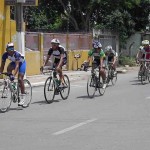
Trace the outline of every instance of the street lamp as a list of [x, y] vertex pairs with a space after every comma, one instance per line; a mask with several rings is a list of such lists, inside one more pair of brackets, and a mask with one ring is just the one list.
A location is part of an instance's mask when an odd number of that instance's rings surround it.
[[67, 34], [69, 31], [69, 21], [71, 9], [71, 5], [69, 0], [67, 7], [68, 16], [67, 25]]
[[[67, 21], [67, 38], [66, 45], [67, 53], [67, 57], [69, 58], [69, 53], [68, 48], [69, 50], [69, 36], [68, 38], [69, 30], [69, 21], [71, 9], [71, 5], [69, 0], [67, 7], [67, 11], [68, 15], [66, 16], [68, 16]], [[69, 59], [68, 59], [67, 60], [67, 70], [69, 70]]]

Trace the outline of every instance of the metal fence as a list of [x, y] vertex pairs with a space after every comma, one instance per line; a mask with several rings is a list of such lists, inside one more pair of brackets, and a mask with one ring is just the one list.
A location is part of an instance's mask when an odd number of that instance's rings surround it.
[[[112, 34], [113, 33], [101, 33], [98, 31], [94, 31], [94, 33], [79, 34], [69, 33], [71, 34], [53, 33], [43, 33], [43, 46], [42, 46], [44, 50], [44, 55], [47, 55], [47, 53], [50, 47], [51, 47], [51, 43], [50, 41], [54, 38], [58, 38], [60, 41], [61, 45], [65, 47], [67, 51], [68, 50], [75, 50], [73, 51], [80, 50], [88, 50], [92, 48], [92, 44], [93, 36], [98, 35], [96, 38], [102, 43], [103, 49], [107, 46], [111, 44], [114, 50], [118, 49], [117, 40], [117, 36]], [[38, 47], [40, 46], [39, 43], [39, 33], [37, 32], [26, 32], [25, 37], [25, 44], [27, 49], [30, 49], [34, 51], [38, 51], [39, 50]]]

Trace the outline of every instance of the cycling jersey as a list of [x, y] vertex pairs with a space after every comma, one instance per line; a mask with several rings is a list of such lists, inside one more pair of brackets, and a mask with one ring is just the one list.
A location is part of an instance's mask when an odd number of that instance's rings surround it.
[[7, 53], [9, 52], [5, 52], [2, 57], [2, 61], [5, 62], [6, 60], [7, 59], [8, 59], [13, 62], [14, 62], [18, 61], [23, 63], [25, 61], [24, 56], [23, 56], [18, 52], [15, 50], [13, 56], [11, 56]]
[[59, 45], [58, 49], [57, 50], [53, 50], [51, 46], [50, 50], [49, 48], [48, 55], [52, 56], [51, 55], [55, 56], [54, 57], [53, 60], [54, 58], [54, 63], [58, 63], [60, 61], [61, 55], [62, 54], [64, 54], [63, 60], [65, 63], [67, 59], [67, 55], [65, 50], [63, 46]]
[[95, 61], [97, 66], [101, 65], [100, 64], [100, 58], [105, 58], [105, 54], [103, 50], [100, 50], [98, 53], [97, 50], [93, 49], [88, 52], [88, 56], [93, 57], [94, 60], [92, 61]]
[[105, 58], [105, 54], [103, 50], [100, 50], [100, 52], [97, 52], [97, 50], [93, 49], [88, 52], [88, 56], [93, 56], [95, 61], [95, 59], [99, 59], [98, 60], [101, 58]]
[[24, 56], [23, 56], [18, 52], [15, 50], [13, 55], [11, 56], [7, 53], [9, 52], [5, 52], [2, 56], [2, 61], [5, 62], [6, 62], [6, 59], [9, 59], [11, 61], [9, 65], [11, 65], [15, 70], [16, 65], [16, 61], [19, 61], [19, 73], [25, 74], [26, 70], [26, 62]]
[[141, 51], [143, 54], [142, 58], [149, 59], [150, 59], [150, 46], [146, 47], [148, 48], [143, 48]]
[[108, 62], [111, 62], [114, 57], [118, 55], [117, 54], [114, 50], [107, 50], [109, 51], [105, 51], [106, 56], [107, 54]]

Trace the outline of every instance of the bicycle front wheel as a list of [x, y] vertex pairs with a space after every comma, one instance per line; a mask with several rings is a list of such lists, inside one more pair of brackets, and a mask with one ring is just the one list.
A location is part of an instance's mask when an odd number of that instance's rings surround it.
[[111, 78], [112, 85], [115, 85], [117, 81], [117, 73], [116, 73], [112, 75], [112, 80]]
[[25, 93], [25, 99], [24, 103], [22, 107], [25, 108], [29, 106], [31, 102], [32, 98], [32, 87], [30, 82], [26, 79], [22, 80], [24, 81]]
[[51, 78], [53, 77], [48, 77], [45, 82], [44, 89], [44, 96], [47, 103], [52, 103], [54, 99], [55, 95], [55, 83], [53, 79]]
[[4, 113], [4, 112], [8, 111], [9, 107], [10, 108], [12, 100], [12, 91], [11, 93], [10, 88], [5, 86], [4, 83], [0, 83], [0, 112]]
[[98, 87], [99, 93], [101, 96], [104, 95], [105, 91], [107, 86], [104, 87], [103, 79], [102, 78], [100, 74], [99, 79], [99, 86]]
[[64, 87], [60, 87], [59, 86], [60, 94], [63, 100], [66, 100], [68, 98], [70, 91], [70, 84], [69, 77], [66, 75], [65, 74], [63, 78], [64, 82]]
[[96, 81], [94, 77], [90, 76], [87, 83], [87, 93], [90, 98], [93, 98], [95, 94], [96, 90]]

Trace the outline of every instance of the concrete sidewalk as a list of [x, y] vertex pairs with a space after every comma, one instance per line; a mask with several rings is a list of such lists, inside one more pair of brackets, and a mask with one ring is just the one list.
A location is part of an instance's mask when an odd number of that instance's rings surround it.
[[[87, 78], [87, 76], [89, 76], [91, 72], [92, 71], [86, 71], [88, 72], [82, 71], [63, 71], [64, 74], [68, 75], [68, 76], [71, 82], [72, 81], [83, 80]], [[47, 72], [46, 74], [36, 75], [31, 76], [27, 76], [27, 79], [32, 83], [30, 84], [34, 87], [39, 86], [44, 86], [44, 84], [46, 80], [49, 76], [49, 75]], [[118, 67], [117, 70], [118, 73], [125, 73], [131, 70], [137, 70], [137, 67]]]

